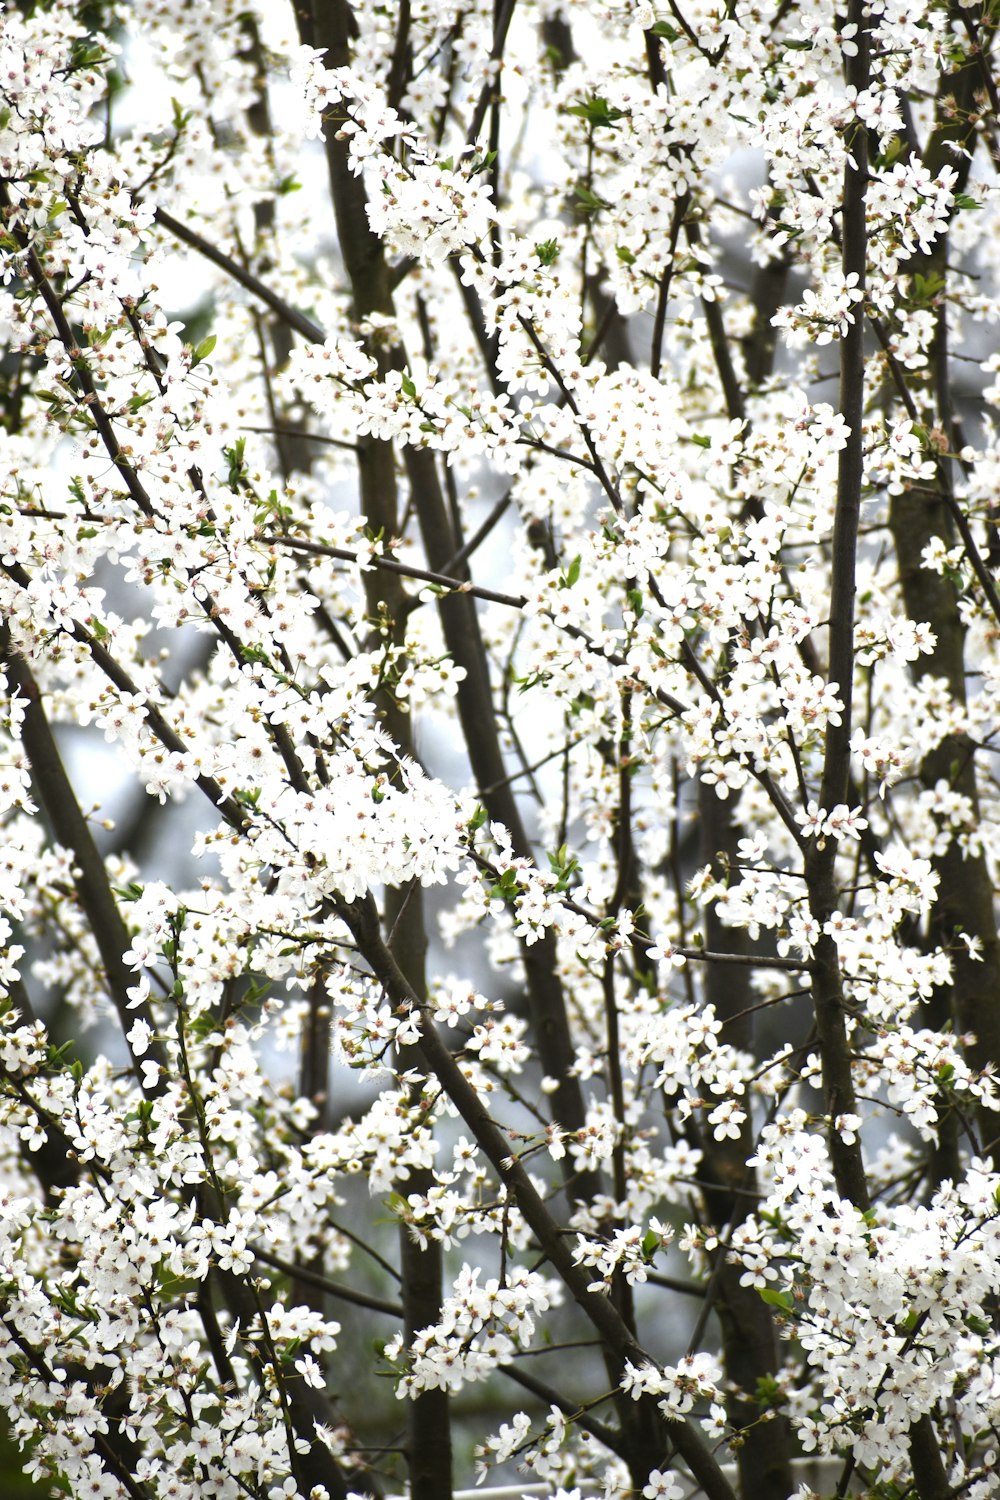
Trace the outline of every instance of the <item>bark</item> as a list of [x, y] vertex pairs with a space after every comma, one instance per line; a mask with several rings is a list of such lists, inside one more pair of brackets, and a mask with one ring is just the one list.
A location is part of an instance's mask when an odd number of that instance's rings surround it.
[[[434, 1075], [508, 1190], [536, 1238], [543, 1255], [590, 1322], [620, 1375], [627, 1362], [640, 1367], [654, 1362], [637, 1341], [610, 1300], [589, 1290], [590, 1275], [575, 1261], [570, 1240], [563, 1235], [507, 1137], [492, 1118], [486, 1106], [438, 1034], [432, 1018], [408, 983], [381, 936], [378, 912], [370, 897], [343, 907], [339, 913], [350, 928], [359, 949], [394, 1005], [413, 1007], [421, 1012], [421, 1040], [418, 1044], [428, 1071]], [[625, 1408], [624, 1434], [626, 1458], [635, 1484], [641, 1487], [652, 1468], [660, 1465], [672, 1445], [700, 1483], [707, 1500], [735, 1500], [733, 1490], [694, 1422], [664, 1419], [655, 1402], [645, 1397]]]
[[[352, 292], [355, 316], [360, 321], [376, 312], [392, 315], [393, 308], [388, 270], [380, 242], [368, 230], [363, 181], [349, 170], [347, 152], [333, 129], [325, 132], [328, 171], [340, 246]], [[447, 1500], [453, 1490], [449, 1394], [443, 1390], [428, 1390], [414, 1397], [408, 1405], [407, 1457], [411, 1500]], [[404, 1220], [399, 1229], [404, 1331], [408, 1344], [424, 1328], [437, 1322], [441, 1313], [443, 1262], [441, 1243], [432, 1239], [421, 1247]], [[395, 455], [392, 443], [365, 436], [358, 441], [357, 467], [361, 510], [371, 528], [389, 538], [400, 536]], [[425, 960], [427, 942], [422, 893], [419, 888], [387, 891], [386, 914], [394, 956], [414, 994], [426, 999]], [[397, 573], [365, 573], [366, 602], [370, 621], [385, 620], [394, 647], [404, 643], [408, 602], [402, 578]], [[349, 6], [336, 0], [331, 4], [315, 5], [303, 28], [326, 46], [333, 66], [347, 62], [350, 52], [351, 18]], [[403, 754], [414, 755], [411, 718], [386, 690], [378, 694], [380, 716]], [[432, 1172], [413, 1170], [399, 1186], [401, 1194], [425, 1194], [433, 1184]], [[400, 20], [395, 71], [399, 87], [407, 65], [405, 22], [409, 11], [404, 7]], [[382, 375], [399, 359], [398, 351], [377, 351]], [[403, 1071], [418, 1061], [407, 1047], [400, 1052], [399, 1065]], [[411, 1108], [418, 1106], [419, 1090], [413, 1091]]]
[[[133, 1007], [128, 993], [139, 977], [124, 961], [123, 955], [131, 946], [131, 939], [110, 884], [105, 866], [66, 772], [42, 703], [40, 690], [25, 659], [13, 653], [8, 626], [0, 626], [0, 653], [9, 686], [26, 702], [22, 737], [31, 767], [33, 789], [55, 839], [73, 855], [75, 894], [98, 948], [107, 988], [132, 1057], [132, 1068], [138, 1082], [142, 1083], [141, 1061], [126, 1036], [138, 1018], [152, 1027], [152, 1017], [147, 1002]], [[149, 1058], [160, 1066], [159, 1080], [143, 1089], [150, 1098], [161, 1092], [167, 1078], [163, 1050], [154, 1038], [148, 1049]]]
[[[533, 858], [531, 844], [512, 791], [500, 747], [487, 659], [474, 602], [462, 593], [442, 597], [438, 606], [448, 652], [467, 674], [458, 689], [458, 712], [475, 780], [490, 817], [507, 825], [516, 856]], [[544, 1072], [558, 1082], [552, 1101], [555, 1120], [566, 1130], [577, 1131], [585, 1125], [586, 1114], [579, 1082], [570, 1072], [575, 1060], [566, 1003], [557, 970], [555, 939], [547, 934], [534, 944], [521, 946], [536, 1043]], [[351, 287], [355, 314], [359, 321], [375, 311], [392, 316], [391, 278], [380, 241], [369, 231], [363, 180], [349, 171], [346, 147], [332, 128], [325, 132], [327, 163], [341, 251]], [[404, 461], [431, 570], [449, 564], [463, 543], [455, 533], [432, 453], [407, 447]], [[316, 1], [311, 10], [298, 9], [301, 36], [308, 45], [326, 47], [329, 65], [340, 66], [350, 59], [351, 20], [349, 7], [341, 0]], [[360, 441], [361, 506], [366, 515], [378, 514], [379, 495], [396, 484], [392, 446], [368, 439]], [[574, 1178], [572, 1193], [588, 1200], [604, 1191], [599, 1173], [585, 1173]], [[509, 21], [508, 6], [499, 19]], [[454, 576], [467, 577], [464, 567]]]
[[[737, 1456], [742, 1495], [759, 1500], [782, 1500], [792, 1491], [787, 1421], [777, 1414], [764, 1420], [755, 1396], [759, 1382], [776, 1373], [779, 1363], [772, 1314], [755, 1287], [740, 1286], [741, 1268], [723, 1259], [716, 1269], [716, 1310], [720, 1320], [726, 1374], [734, 1389], [727, 1406], [731, 1422], [744, 1435]], [[756, 1172], [745, 1164], [753, 1152], [753, 1121], [748, 1117], [737, 1140], [701, 1140], [704, 1156], [702, 1171], [715, 1185], [704, 1194], [708, 1217], [720, 1233], [733, 1230], [755, 1206]], [[753, 1050], [753, 995], [751, 967], [705, 963], [702, 994], [724, 1025], [722, 1040], [740, 1049]], [[734, 822], [729, 803], [717, 797], [713, 786], [699, 786], [699, 821], [702, 863], [713, 863], [721, 875], [720, 857], [731, 866], [742, 831]], [[746, 931], [724, 928], [712, 905], [705, 911], [704, 928], [706, 950], [749, 955], [750, 946]]]
[[[964, 852], [955, 837], [945, 852], [932, 860], [940, 881], [931, 917], [931, 940], [945, 948], [951, 956], [953, 975], [949, 992], [938, 996], [938, 1010], [953, 1010], [960, 1031], [975, 1038], [966, 1049], [970, 1065], [978, 1070], [1000, 1062], [1000, 949], [995, 918], [993, 883], [983, 854]], [[943, 497], [927, 490], [913, 490], [893, 500], [890, 520], [897, 552], [904, 603], [909, 617], [929, 624], [937, 638], [934, 650], [914, 665], [917, 681], [926, 676], [945, 679], [954, 702], [965, 705], [964, 629], [960, 617], [958, 596], [951, 579], [922, 568], [922, 551], [935, 537], [952, 547], [955, 538]], [[970, 799], [974, 822], [979, 815], [974, 748], [964, 734], [949, 734], [921, 760], [920, 778], [929, 789], [941, 782]], [[996, 1112], [979, 1109], [976, 1115], [983, 1150], [996, 1150], [998, 1135]], [[972, 959], [962, 934], [979, 940], [982, 961]]]

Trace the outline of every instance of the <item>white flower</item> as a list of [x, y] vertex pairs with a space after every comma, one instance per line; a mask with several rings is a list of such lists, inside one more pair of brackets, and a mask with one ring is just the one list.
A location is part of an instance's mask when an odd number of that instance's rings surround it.
[[681, 1500], [685, 1490], [676, 1475], [669, 1471], [653, 1470], [649, 1474], [647, 1483], [641, 1492], [645, 1500]]

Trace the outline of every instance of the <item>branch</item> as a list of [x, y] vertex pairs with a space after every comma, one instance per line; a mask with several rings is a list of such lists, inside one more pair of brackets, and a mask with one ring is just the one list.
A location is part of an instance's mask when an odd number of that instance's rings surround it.
[[[837, 501], [833, 535], [829, 636], [829, 681], [836, 684], [843, 706], [839, 721], [828, 726], [819, 802], [826, 809], [845, 801], [848, 789], [852, 708], [857, 541], [863, 482], [863, 421], [865, 398], [864, 318], [861, 301], [840, 344], [840, 408], [850, 433], [839, 457]], [[827, 1110], [830, 1120], [828, 1142], [838, 1192], [863, 1212], [869, 1207], [870, 1198], [860, 1141], [845, 1143], [835, 1121], [840, 1114], [854, 1112], [855, 1098], [838, 951], [833, 938], [823, 929], [837, 906], [835, 878], [836, 840], [829, 840], [821, 850], [812, 840], [807, 849], [805, 868], [811, 910], [822, 931], [815, 948], [814, 1005]], [[842, 262], [844, 274], [856, 277], [858, 290], [865, 292], [867, 256], [866, 201], [868, 177], [868, 133], [856, 120], [843, 175]], [[850, 19], [857, 27], [857, 54], [846, 59], [847, 83], [861, 93], [869, 84], [868, 22], [862, 0], [851, 0]]]
[[309, 1284], [335, 1298], [362, 1307], [401, 1319], [403, 1315], [402, 1305], [358, 1291], [332, 1280], [309, 1266], [288, 1261], [256, 1245], [250, 1245], [250, 1249], [257, 1260], [299, 1281]]
[[[636, 1366], [655, 1365], [655, 1361], [638, 1345], [609, 1299], [590, 1291], [588, 1274], [576, 1263], [571, 1249], [511, 1145], [438, 1034], [429, 1011], [421, 1005], [382, 940], [376, 908], [370, 896], [338, 910], [393, 1006], [420, 1016], [420, 1049], [427, 1064], [509, 1191], [551, 1265], [622, 1368], [627, 1361]], [[656, 1425], [663, 1433], [655, 1454], [662, 1457], [662, 1436], [672, 1441], [702, 1487], [707, 1500], [736, 1500], [733, 1490], [696, 1426], [688, 1421], [663, 1419], [656, 1411]]]
[[[497, 80], [490, 69], [490, 74], [480, 93], [466, 134], [470, 144], [475, 142], [481, 130], [497, 88]], [[516, 0], [503, 0], [496, 15], [490, 58], [490, 62], [499, 64], [502, 59], [507, 34], [515, 7]]]
[[752, 968], [771, 969], [797, 973], [812, 971], [812, 962], [785, 958], [779, 955], [774, 956], [711, 951], [696, 946], [675, 947], [675, 952], [687, 960]]
[[320, 326], [288, 304], [257, 277], [211, 242], [161, 208], [155, 210], [155, 219], [162, 227], [224, 271], [234, 280], [258, 298], [280, 319], [309, 342], [324, 343], [327, 335]]
[[136, 1006], [127, 993], [138, 977], [125, 963], [122, 955], [131, 947], [131, 939], [111, 888], [107, 871], [63, 765], [42, 703], [40, 690], [24, 658], [13, 652], [9, 627], [0, 624], [0, 654], [10, 686], [26, 704], [21, 739], [30, 762], [34, 791], [45, 812], [55, 837], [73, 856], [73, 875], [77, 896], [98, 948], [108, 987], [132, 1061], [132, 1073], [149, 1098], [162, 1093], [167, 1081], [166, 1057], [159, 1043], [152, 1039], [147, 1050], [160, 1069], [157, 1081], [149, 1088], [144, 1084], [140, 1055], [136, 1054], [127, 1035], [136, 1019], [144, 1020], [155, 1034], [155, 1023], [147, 1001]]
[[523, 609], [528, 602], [525, 596], [504, 594], [474, 585], [468, 580], [403, 563], [388, 557], [375, 555], [367, 556], [347, 549], [330, 546], [283, 534], [267, 533], [262, 539], [271, 545], [280, 545], [358, 565], [362, 568], [374, 567], [458, 593], [467, 594], [487, 602], [497, 603], [518, 610]]
[[[60, 624], [57, 628], [74, 640], [86, 646], [95, 664], [121, 692], [140, 698], [144, 697], [138, 686], [110, 653], [83, 624], [74, 620], [71, 628]], [[228, 795], [214, 778], [199, 773], [193, 779], [224, 819], [239, 833], [247, 824], [246, 814], [238, 802]], [[146, 700], [143, 704], [143, 711], [149, 728], [162, 745], [173, 753], [186, 754], [190, 747], [176, 732], [155, 705]], [[20, 564], [0, 562], [0, 568], [25, 591], [30, 588], [30, 577]]]
[[[627, 1458], [626, 1446], [623, 1442], [621, 1432], [590, 1416], [580, 1405], [565, 1398], [554, 1388], [523, 1371], [519, 1366], [508, 1363], [498, 1367], [501, 1373], [551, 1406], [555, 1406], [561, 1412], [575, 1425], [588, 1432], [612, 1452], [623, 1459]], [[537, 1350], [538, 1354], [549, 1351]]]

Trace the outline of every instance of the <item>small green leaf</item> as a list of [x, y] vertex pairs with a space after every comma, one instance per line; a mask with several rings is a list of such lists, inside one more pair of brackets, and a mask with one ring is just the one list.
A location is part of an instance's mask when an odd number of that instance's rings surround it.
[[200, 342], [193, 352], [191, 362], [191, 367], [194, 368], [208, 357], [213, 351], [216, 345], [217, 340], [215, 334], [208, 336]]
[[568, 111], [569, 114], [585, 120], [591, 129], [602, 128], [611, 128], [619, 120], [625, 117], [625, 112], [609, 104], [607, 100], [600, 96], [593, 96], [575, 106], [571, 106]]
[[755, 1387], [755, 1396], [756, 1402], [763, 1410], [783, 1405], [786, 1398], [779, 1382], [772, 1376], [764, 1376], [757, 1379]]
[[131, 882], [127, 885], [113, 887], [114, 894], [122, 901], [131, 902], [139, 900], [142, 896], [144, 892], [144, 887], [140, 884], [136, 882]]
[[899, 157], [904, 149], [904, 144], [898, 136], [893, 135], [886, 144], [885, 148], [878, 157], [878, 167], [890, 167]]
[[584, 185], [578, 184], [574, 190], [576, 199], [583, 209], [595, 211], [608, 208], [610, 205]]
[[944, 288], [944, 278], [938, 273], [932, 272], [925, 276], [918, 272], [913, 275], [913, 300], [922, 304], [930, 303]]

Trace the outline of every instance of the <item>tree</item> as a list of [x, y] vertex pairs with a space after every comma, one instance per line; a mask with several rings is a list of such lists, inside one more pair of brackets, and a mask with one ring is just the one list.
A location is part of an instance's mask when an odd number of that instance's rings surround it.
[[135, 1500], [449, 1495], [478, 1471], [550, 1483], [553, 1495], [780, 1500], [799, 1485], [798, 1455], [825, 1456], [831, 1492], [939, 1500], [995, 1494], [1000, 1393], [1000, 965], [996, 921], [1000, 633], [996, 319], [1000, 315], [995, 4], [704, 0], [307, 0], [261, 3], [44, 0], [0, 11], [0, 654], [3, 676], [0, 1388], [25, 1468], [47, 1493]]

